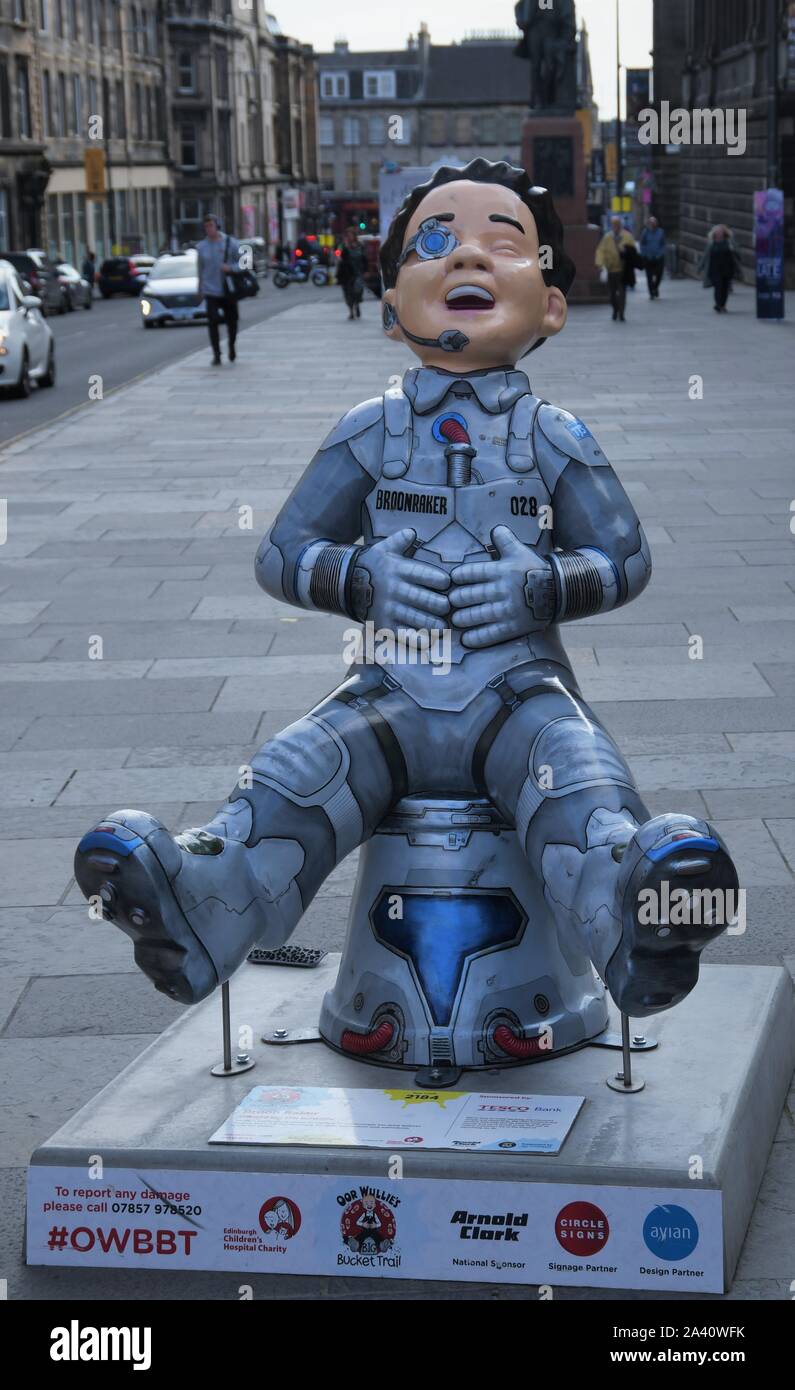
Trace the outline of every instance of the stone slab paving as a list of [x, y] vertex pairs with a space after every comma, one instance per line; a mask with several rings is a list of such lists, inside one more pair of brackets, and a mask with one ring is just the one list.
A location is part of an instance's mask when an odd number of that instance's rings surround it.
[[[71, 855], [80, 832], [117, 804], [141, 805], [176, 829], [209, 818], [257, 744], [300, 714], [340, 680], [345, 621], [283, 609], [257, 590], [252, 571], [256, 545], [328, 428], [348, 406], [379, 393], [415, 359], [383, 339], [374, 301], [353, 324], [333, 292], [243, 333], [237, 366], [211, 372], [206, 349], [6, 447], [0, 455], [0, 497], [8, 498], [8, 534], [0, 559], [0, 1057], [13, 1115], [0, 1133], [1, 1270], [11, 1298], [64, 1296], [65, 1276], [21, 1265], [23, 1169], [30, 1150], [144, 1047], [172, 1014], [133, 970], [131, 945], [106, 925], [91, 924], [71, 875]], [[648, 530], [655, 560], [653, 581], [639, 601], [611, 616], [575, 624], [564, 633], [585, 693], [624, 749], [651, 807], [711, 814], [727, 837], [748, 890], [747, 935], [717, 942], [710, 960], [794, 964], [792, 903], [795, 862], [795, 578], [789, 504], [795, 493], [792, 392], [795, 322], [759, 324], [751, 292], [740, 287], [720, 318], [696, 283], [668, 281], [653, 305], [640, 287], [629, 299], [628, 322], [614, 326], [603, 309], [575, 308], [565, 333], [524, 362], [536, 392], [582, 416], [614, 463]], [[795, 1270], [795, 1125], [790, 1107], [782, 1120], [731, 1298], [786, 1299]], [[69, 1271], [68, 1292], [73, 1297], [235, 1298], [238, 1277]], [[264, 1276], [251, 1281], [259, 1297], [526, 1298], [533, 1290], [292, 1279], [278, 1283]], [[340, 948], [355, 868], [354, 855], [327, 882], [296, 932], [295, 941]], [[609, 1292], [560, 1291], [560, 1298], [610, 1298]]]

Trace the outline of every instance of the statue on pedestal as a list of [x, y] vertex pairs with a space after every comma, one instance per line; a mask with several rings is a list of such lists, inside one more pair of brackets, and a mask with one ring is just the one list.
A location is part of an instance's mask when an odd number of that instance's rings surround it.
[[537, 113], [573, 114], [576, 108], [576, 24], [574, 0], [556, 0], [552, 8], [543, 8], [537, 0], [518, 0], [515, 9], [516, 24], [523, 34], [514, 51], [516, 55], [529, 61], [531, 68], [531, 110]]

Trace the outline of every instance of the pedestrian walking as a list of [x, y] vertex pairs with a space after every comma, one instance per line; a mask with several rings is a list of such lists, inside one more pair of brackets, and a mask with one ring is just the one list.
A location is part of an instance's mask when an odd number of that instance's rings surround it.
[[354, 229], [348, 227], [338, 267], [337, 278], [342, 288], [345, 302], [348, 307], [350, 319], [361, 318], [360, 308], [365, 286], [364, 276], [367, 268], [366, 254], [360, 245]]
[[619, 217], [612, 217], [611, 230], [604, 235], [597, 247], [595, 259], [597, 267], [607, 274], [610, 299], [613, 312], [613, 321], [625, 322], [626, 289], [630, 279], [633, 275], [637, 250], [634, 238], [624, 227]]
[[216, 216], [208, 215], [204, 220], [204, 239], [197, 244], [199, 276], [199, 293], [203, 295], [207, 308], [209, 338], [213, 353], [212, 365], [221, 366], [221, 356], [219, 324], [222, 318], [227, 328], [229, 362], [236, 361], [236, 340], [238, 325], [238, 307], [228, 277], [239, 268], [240, 246], [236, 239], [222, 232]]
[[81, 267], [81, 275], [89, 283], [89, 288], [90, 298], [93, 298], [96, 273], [96, 256], [92, 249], [87, 248]]
[[664, 272], [664, 260], [666, 245], [665, 231], [660, 227], [657, 217], [651, 216], [641, 234], [639, 250], [645, 266], [649, 296], [651, 300], [660, 299], [659, 288]]
[[705, 287], [711, 286], [714, 291], [714, 310], [718, 313], [727, 313], [727, 302], [733, 281], [740, 272], [740, 262], [733, 243], [730, 230], [724, 224], [718, 224], [710, 231], [706, 247], [699, 265]]

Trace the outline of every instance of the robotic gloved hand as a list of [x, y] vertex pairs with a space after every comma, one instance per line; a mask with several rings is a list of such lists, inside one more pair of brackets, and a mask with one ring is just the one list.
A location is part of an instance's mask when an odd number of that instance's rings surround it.
[[491, 540], [498, 552], [499, 559], [463, 564], [452, 570], [452, 587], [449, 595], [453, 626], [463, 630], [462, 644], [470, 649], [488, 647], [536, 632], [548, 626], [554, 620], [556, 605], [556, 588], [553, 568], [549, 561], [539, 556], [533, 548], [519, 541], [508, 526], [500, 525], [491, 530]]
[[449, 624], [450, 604], [447, 592], [451, 578], [443, 569], [415, 560], [406, 554], [417, 538], [413, 528], [405, 528], [363, 549], [355, 557], [351, 588], [353, 615], [360, 621], [371, 621], [377, 629], [403, 627], [422, 630], [440, 630]]

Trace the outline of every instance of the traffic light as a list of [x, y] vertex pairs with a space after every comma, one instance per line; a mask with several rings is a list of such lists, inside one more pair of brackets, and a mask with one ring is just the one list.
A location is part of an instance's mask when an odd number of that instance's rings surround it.
[[363, 231], [366, 230], [366, 224], [364, 221], [360, 221], [358, 225], [359, 225], [359, 229]]

